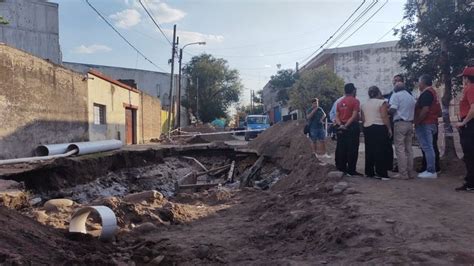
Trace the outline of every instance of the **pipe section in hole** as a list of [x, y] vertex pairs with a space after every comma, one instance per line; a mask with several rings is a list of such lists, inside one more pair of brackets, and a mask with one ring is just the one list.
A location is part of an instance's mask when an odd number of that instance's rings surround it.
[[72, 216], [69, 227], [69, 232], [74, 233], [80, 233], [87, 234], [86, 225], [87, 219], [91, 212], [95, 212], [98, 213], [101, 219], [102, 229], [99, 238], [102, 241], [109, 241], [113, 240], [114, 236], [117, 231], [117, 220], [115, 215], [113, 211], [109, 208], [105, 206], [89, 206], [78, 209]]

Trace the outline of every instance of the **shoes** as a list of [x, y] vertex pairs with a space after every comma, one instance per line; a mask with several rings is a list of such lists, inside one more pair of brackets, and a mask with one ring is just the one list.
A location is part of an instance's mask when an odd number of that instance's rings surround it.
[[327, 158], [328, 159], [333, 158], [331, 156], [326, 153], [327, 154], [322, 155], [323, 158]]
[[354, 172], [347, 173], [348, 176], [364, 176], [364, 175], [356, 171]]
[[404, 180], [414, 179], [413, 178], [413, 177], [401, 175], [402, 174], [398, 174], [392, 177], [395, 179]]
[[474, 188], [473, 186], [469, 186], [466, 184], [465, 184], [460, 187], [455, 188], [455, 191], [463, 191], [474, 192]]
[[437, 177], [437, 173], [433, 173], [427, 171], [420, 173], [418, 176], [418, 178], [425, 179], [436, 179]]

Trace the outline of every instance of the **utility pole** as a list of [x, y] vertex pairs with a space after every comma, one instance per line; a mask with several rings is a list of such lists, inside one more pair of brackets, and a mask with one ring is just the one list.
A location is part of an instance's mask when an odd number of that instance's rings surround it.
[[200, 120], [199, 113], [199, 80], [197, 76], [196, 79], [196, 116], [198, 121]]
[[251, 106], [251, 114], [255, 113], [254, 112], [253, 96], [253, 90], [249, 91], [251, 92], [250, 98], [251, 104], [250, 102]]
[[174, 65], [177, 42], [176, 41], [176, 23], [173, 28], [173, 34], [172, 49], [172, 53], [170, 61], [171, 63], [171, 68], [170, 85], [169, 98], [170, 106], [168, 114], [168, 135], [170, 135], [171, 129], [171, 127], [172, 107], [174, 103], [172, 95], [173, 94], [173, 90], [174, 70]]
[[177, 123], [176, 128], [180, 128], [181, 126], [181, 86], [182, 68], [182, 63], [183, 51], [182, 47], [179, 51], [179, 64], [178, 79], [178, 83], [177, 102]]

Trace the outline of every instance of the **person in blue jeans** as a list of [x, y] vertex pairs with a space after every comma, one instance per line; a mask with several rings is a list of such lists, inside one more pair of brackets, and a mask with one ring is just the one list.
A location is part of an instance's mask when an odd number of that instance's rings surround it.
[[436, 92], [432, 87], [432, 77], [425, 74], [420, 76], [418, 85], [420, 90], [420, 95], [415, 106], [415, 114], [414, 118], [415, 130], [416, 135], [422, 150], [425, 153], [427, 166], [425, 171], [419, 174], [417, 178], [423, 178], [430, 179], [437, 178], [435, 155], [435, 150], [433, 144], [433, 136], [437, 133], [438, 127], [438, 118], [441, 112], [441, 109], [438, 97]]
[[319, 98], [314, 98], [311, 102], [312, 107], [307, 110], [307, 117], [309, 128], [309, 136], [312, 142], [312, 146], [313, 152], [317, 159], [319, 160], [322, 158], [332, 158], [327, 154], [325, 145], [326, 133], [324, 127], [324, 122], [323, 122], [326, 117], [324, 110], [319, 106]]

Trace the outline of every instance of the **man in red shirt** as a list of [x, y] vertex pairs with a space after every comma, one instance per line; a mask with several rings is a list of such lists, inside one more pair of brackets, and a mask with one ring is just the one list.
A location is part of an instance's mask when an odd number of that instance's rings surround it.
[[349, 83], [344, 86], [345, 97], [339, 101], [336, 107], [336, 124], [338, 127], [336, 153], [335, 160], [337, 169], [349, 175], [363, 175], [356, 171], [356, 166], [358, 158], [359, 140], [360, 133], [359, 118], [360, 104], [359, 100], [355, 98], [356, 94], [356, 89], [353, 83]]
[[460, 103], [460, 122], [456, 124], [460, 134], [460, 140], [464, 156], [463, 160], [464, 160], [467, 171], [464, 184], [460, 187], [456, 188], [456, 191], [469, 191], [474, 192], [474, 67], [466, 67], [462, 74], [464, 90], [463, 93], [463, 97]]

